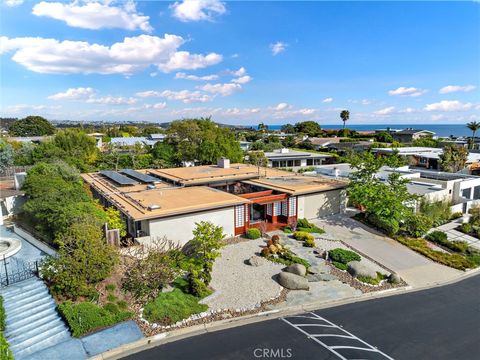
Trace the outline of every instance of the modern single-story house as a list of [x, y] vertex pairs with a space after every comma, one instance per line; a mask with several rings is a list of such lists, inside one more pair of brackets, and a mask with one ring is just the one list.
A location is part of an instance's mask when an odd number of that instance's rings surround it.
[[[443, 148], [419, 147], [400, 147], [398, 148], [378, 148], [372, 149], [372, 152], [382, 155], [389, 155], [396, 153], [400, 156], [408, 159], [411, 166], [433, 170], [441, 170], [439, 160], [440, 156], [443, 152]], [[480, 161], [480, 153], [476, 153], [470, 152], [466, 161], [467, 171], [471, 167], [475, 168]]]
[[133, 146], [139, 144], [143, 146], [152, 147], [158, 142], [162, 142], [165, 138], [165, 134], [151, 134], [145, 137], [111, 137], [110, 144], [114, 146], [120, 146], [124, 147]]
[[308, 152], [293, 150], [287, 148], [283, 148], [269, 152], [265, 152], [265, 156], [267, 157], [268, 161], [268, 167], [277, 168], [293, 168], [293, 169], [317, 165], [333, 163], [335, 161], [335, 157], [330, 155]]
[[414, 141], [423, 137], [431, 137], [435, 135], [435, 133], [431, 131], [426, 130], [422, 130], [410, 128], [408, 128], [398, 131], [392, 131], [390, 132], [394, 140], [403, 143], [410, 143]]
[[[394, 169], [387, 167], [382, 167], [376, 175], [381, 181], [386, 181], [392, 172], [399, 173], [401, 177], [411, 179], [407, 186], [409, 193], [417, 195], [428, 202], [445, 201], [450, 202], [452, 212], [461, 212], [466, 214], [472, 206], [480, 204], [480, 177], [476, 176], [460, 174], [455, 174], [438, 171], [432, 171], [417, 169], [412, 169], [407, 166]], [[353, 171], [349, 163], [342, 163], [333, 165], [325, 165], [316, 167], [315, 172], [317, 175], [330, 177], [334, 179], [348, 179]]]
[[341, 137], [327, 137], [323, 138], [319, 137], [310, 137], [304, 141], [311, 143], [314, 149], [317, 150], [321, 149], [325, 149], [331, 144], [336, 144], [340, 143], [341, 140], [345, 138]]
[[94, 195], [104, 206], [113, 206], [121, 212], [127, 224], [128, 233], [139, 241], [146, 241], [161, 237], [165, 237], [183, 244], [190, 240], [197, 221], [210, 221], [222, 227], [225, 235], [231, 237], [245, 233], [248, 228], [265, 226], [269, 230], [278, 229], [299, 218], [313, 219], [342, 212], [345, 205], [344, 187], [347, 183], [343, 180], [304, 176], [285, 171], [245, 164], [230, 164], [228, 159], [221, 159], [217, 165], [212, 165], [182, 168], [106, 171], [82, 174], [84, 181], [89, 184]]

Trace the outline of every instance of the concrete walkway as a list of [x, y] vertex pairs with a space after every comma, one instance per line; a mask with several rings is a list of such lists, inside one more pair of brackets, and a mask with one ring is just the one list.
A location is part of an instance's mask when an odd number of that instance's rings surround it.
[[455, 229], [463, 223], [462, 219], [458, 219], [433, 229], [432, 231], [436, 230], [446, 232], [448, 240], [453, 241], [465, 241], [471, 246], [475, 248], [480, 250], [480, 239], [471, 236], [457, 230]]
[[417, 253], [396, 241], [346, 216], [334, 216], [329, 218], [313, 221], [312, 222], [326, 230], [326, 235], [331, 238], [342, 240], [350, 246], [365, 254], [393, 271], [397, 272], [407, 283], [413, 287], [421, 287], [438, 283], [452, 280], [461, 276], [463, 272], [438, 264]]

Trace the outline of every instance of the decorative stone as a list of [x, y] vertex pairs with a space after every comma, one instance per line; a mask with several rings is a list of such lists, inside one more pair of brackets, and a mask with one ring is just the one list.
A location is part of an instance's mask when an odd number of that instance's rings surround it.
[[162, 289], [162, 293], [166, 293], [171, 292], [174, 290], [174, 287], [173, 287], [169, 285], [168, 285], [163, 288]]
[[306, 274], [306, 268], [304, 265], [295, 263], [289, 266], [285, 269], [286, 272], [301, 276], [305, 276]]
[[265, 259], [259, 256], [255, 255], [248, 259], [248, 263], [252, 266], [253, 266], [257, 267], [262, 265], [265, 263]]
[[306, 277], [309, 282], [313, 282], [328, 281], [337, 280], [337, 277], [333, 276], [335, 275], [327, 274], [308, 274]]
[[281, 285], [286, 288], [292, 290], [309, 290], [309, 286], [308, 281], [305, 277], [301, 276], [288, 272], [281, 272], [278, 276], [278, 280], [280, 284]]
[[388, 279], [389, 282], [393, 284], [397, 284], [401, 282], [401, 277], [396, 273], [391, 273]]
[[347, 270], [352, 276], [357, 277], [361, 276], [363, 277], [367, 277], [376, 278], [377, 276], [376, 271], [373, 269], [358, 261], [352, 261], [347, 264]]
[[309, 267], [308, 272], [314, 274], [326, 274], [330, 272], [330, 268], [326, 265], [316, 265]]

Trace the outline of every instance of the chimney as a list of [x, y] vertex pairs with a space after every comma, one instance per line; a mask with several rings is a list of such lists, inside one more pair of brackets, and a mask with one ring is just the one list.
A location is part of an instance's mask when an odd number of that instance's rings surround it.
[[289, 153], [289, 149], [287, 148], [282, 148], [280, 151], [280, 153], [284, 154]]
[[230, 168], [230, 160], [227, 158], [222, 157], [217, 160], [217, 166], [220, 168], [226, 168], [224, 169]]

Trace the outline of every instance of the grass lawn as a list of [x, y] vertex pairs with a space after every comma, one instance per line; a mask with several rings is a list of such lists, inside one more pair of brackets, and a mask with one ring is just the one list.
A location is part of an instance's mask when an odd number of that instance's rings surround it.
[[208, 309], [208, 305], [198, 303], [200, 298], [185, 293], [178, 288], [176, 288], [172, 291], [167, 293], [162, 293], [153, 301], [147, 303], [144, 308], [143, 315], [148, 321], [158, 323], [164, 325], [170, 325], [187, 318], [194, 314], [200, 313], [205, 311]]

